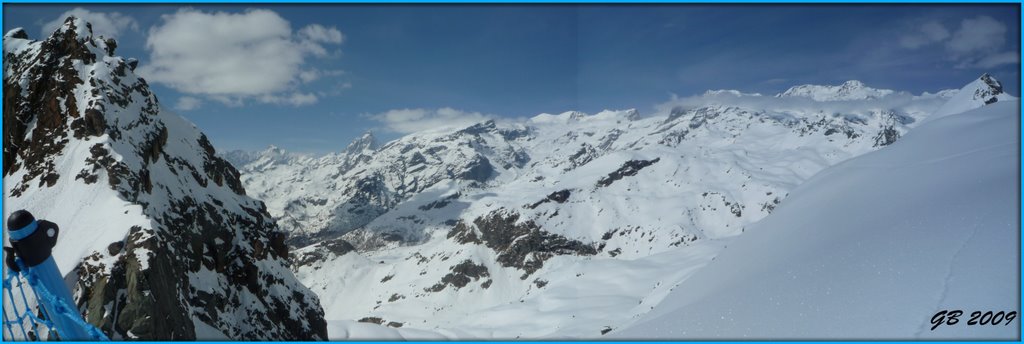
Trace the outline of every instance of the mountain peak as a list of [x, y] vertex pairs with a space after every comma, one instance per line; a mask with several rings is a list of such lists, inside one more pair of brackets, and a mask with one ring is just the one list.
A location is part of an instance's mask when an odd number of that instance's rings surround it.
[[847, 88], [863, 88], [867, 86], [862, 82], [858, 80], [849, 80], [840, 85]]
[[372, 152], [378, 148], [378, 141], [371, 131], [367, 131], [358, 138], [351, 142], [344, 150], [341, 154], [348, 155], [356, 155], [365, 153], [368, 151]]
[[1012, 100], [1016, 98], [1003, 92], [1003, 88], [1000, 82], [994, 77], [987, 73], [985, 73], [975, 80], [967, 84], [958, 91], [941, 107], [936, 111], [934, 115], [929, 117], [929, 120], [949, 115], [960, 113], [994, 103], [999, 101]]
[[895, 91], [887, 89], [878, 89], [869, 87], [859, 80], [850, 80], [838, 85], [814, 85], [810, 84], [794, 86], [784, 92], [777, 95], [777, 97], [803, 97], [810, 98], [816, 101], [834, 101], [855, 100], [878, 99], [895, 93]]
[[[66, 56], [70, 58], [82, 60], [89, 64], [95, 61], [97, 56], [114, 56], [117, 44], [114, 39], [94, 35], [91, 23], [74, 16], [68, 16], [60, 27], [53, 31], [49, 36], [42, 40], [42, 49], [50, 51], [57, 56]], [[16, 30], [9, 32], [4, 37], [28, 39], [27, 34]]]
[[261, 152], [262, 155], [280, 155], [285, 153], [285, 151], [275, 145], [269, 145], [267, 148], [262, 151]]
[[994, 77], [987, 73], [984, 73], [977, 79], [960, 89], [957, 96], [961, 97], [965, 100], [969, 97], [971, 101], [977, 102], [981, 102], [987, 105], [1010, 97], [1004, 93], [1002, 84]]
[[73, 35], [79, 39], [91, 38], [93, 36], [93, 32], [91, 23], [73, 16], [68, 16], [65, 20], [63, 24], [52, 33], [50, 37], [64, 36], [69, 34]]
[[989, 74], [985, 73], [977, 79], [984, 83], [993, 94], [993, 95], [997, 95], [1003, 93], [1003, 89], [1001, 83]]
[[19, 27], [13, 29], [8, 31], [3, 37], [4, 41], [10, 38], [21, 39], [28, 39], [28, 37], [27, 33], [23, 28]]

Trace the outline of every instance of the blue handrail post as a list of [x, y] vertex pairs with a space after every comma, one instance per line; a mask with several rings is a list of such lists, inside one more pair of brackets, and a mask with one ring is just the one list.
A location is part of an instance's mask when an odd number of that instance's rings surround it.
[[10, 241], [25, 270], [24, 273], [37, 296], [37, 301], [49, 316], [62, 340], [80, 341], [93, 339], [86, 329], [78, 324], [71, 316], [81, 317], [69, 290], [64, 283], [63, 277], [51, 254], [59, 233], [59, 227], [54, 223], [43, 220], [38, 221], [26, 210], [15, 211], [8, 219], [7, 226]]

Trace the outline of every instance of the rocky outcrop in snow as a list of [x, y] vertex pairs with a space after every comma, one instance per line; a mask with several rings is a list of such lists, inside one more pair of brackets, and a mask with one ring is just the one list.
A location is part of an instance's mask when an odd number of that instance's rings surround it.
[[940, 108], [928, 120], [932, 120], [949, 115], [963, 112], [986, 105], [995, 103], [999, 101], [1015, 100], [1017, 98], [1004, 93], [1001, 83], [989, 74], [983, 74], [981, 77], [966, 85], [958, 91]]

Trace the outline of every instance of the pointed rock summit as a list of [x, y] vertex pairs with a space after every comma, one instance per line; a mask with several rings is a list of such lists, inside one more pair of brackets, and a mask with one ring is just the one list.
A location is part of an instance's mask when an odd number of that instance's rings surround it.
[[378, 148], [379, 144], [372, 132], [367, 131], [347, 146], [342, 153], [348, 155], [368, 154], [371, 153]]
[[966, 85], [958, 91], [941, 107], [927, 120], [931, 120], [945, 116], [960, 113], [994, 103], [1001, 101], [1017, 99], [1003, 92], [1002, 84], [994, 77], [986, 73], [977, 79]]
[[19, 27], [11, 30], [7, 32], [4, 36], [5, 40], [9, 38], [22, 39], [28, 39], [28, 36], [26, 32], [23, 28]]

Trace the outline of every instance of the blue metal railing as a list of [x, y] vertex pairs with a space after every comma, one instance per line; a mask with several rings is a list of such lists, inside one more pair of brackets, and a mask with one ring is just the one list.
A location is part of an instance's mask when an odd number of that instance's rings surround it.
[[[17, 211], [8, 221], [8, 239], [14, 248], [4, 247], [6, 269], [3, 280], [3, 339], [31, 341], [40, 340], [109, 340], [104, 333], [84, 320], [74, 302], [69, 289], [64, 283], [63, 278], [51, 254], [51, 250], [55, 245], [59, 229], [55, 224], [43, 220], [37, 221], [29, 212]], [[27, 293], [25, 284], [29, 286]]]

